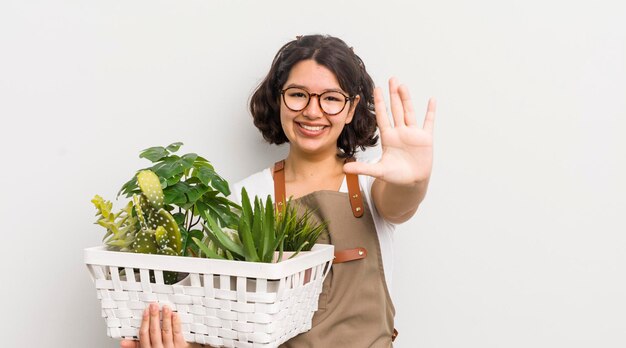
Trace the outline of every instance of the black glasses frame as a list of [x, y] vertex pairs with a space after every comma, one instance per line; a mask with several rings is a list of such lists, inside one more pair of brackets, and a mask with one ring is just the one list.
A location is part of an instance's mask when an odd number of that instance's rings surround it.
[[[320, 108], [326, 115], [331, 116], [337, 115], [343, 111], [349, 101], [351, 102], [356, 96], [347, 96], [341, 92], [337, 91], [328, 91], [321, 93], [311, 93], [299, 87], [288, 87], [288, 88], [280, 90], [280, 93], [282, 97], [283, 102], [288, 109], [292, 111], [297, 112], [301, 111], [307, 108], [313, 96], [317, 96], [318, 105]], [[338, 93], [342, 95], [345, 99], [344, 104], [340, 111], [331, 114], [331, 113], [326, 112], [322, 106], [321, 101], [321, 96], [327, 93]], [[288, 106], [284, 95], [286, 91], [291, 89], [296, 89], [301, 90], [308, 95], [307, 103], [302, 108], [297, 110], [292, 108]]]

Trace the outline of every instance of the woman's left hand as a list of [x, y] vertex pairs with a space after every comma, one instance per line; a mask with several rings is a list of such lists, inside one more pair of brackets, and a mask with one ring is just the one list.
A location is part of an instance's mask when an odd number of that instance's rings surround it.
[[422, 126], [418, 125], [407, 86], [399, 85], [395, 78], [390, 78], [389, 85], [391, 109], [394, 122], [393, 127], [388, 117], [382, 92], [380, 88], [375, 88], [374, 93], [375, 112], [381, 139], [382, 157], [378, 163], [351, 162], [344, 165], [344, 169], [346, 173], [364, 174], [374, 177], [388, 183], [401, 186], [412, 186], [422, 183], [427, 183], [431, 174], [433, 158], [433, 131], [436, 108], [436, 103], [434, 99], [429, 99], [426, 115]]
[[139, 341], [127, 340], [121, 341], [120, 346], [123, 348], [184, 348], [201, 347], [201, 345], [189, 343], [185, 342], [182, 332], [180, 320], [177, 313], [171, 311], [168, 306], [163, 306], [162, 315], [162, 325], [160, 321], [159, 310], [157, 303], [151, 303], [147, 309], [143, 312], [142, 323], [139, 332]]

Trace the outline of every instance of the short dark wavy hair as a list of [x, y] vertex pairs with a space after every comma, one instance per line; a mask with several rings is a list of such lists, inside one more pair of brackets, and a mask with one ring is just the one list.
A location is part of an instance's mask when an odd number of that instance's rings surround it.
[[352, 157], [359, 146], [362, 150], [377, 144], [376, 123], [373, 95], [374, 84], [362, 61], [345, 42], [338, 38], [326, 35], [308, 35], [299, 37], [295, 40], [289, 42], [282, 47], [275, 56], [268, 74], [252, 95], [250, 101], [250, 110], [253, 117], [255, 126], [260, 130], [265, 140], [272, 144], [279, 145], [289, 141], [283, 131], [280, 120], [280, 91], [287, 80], [291, 70], [298, 62], [310, 59], [332, 71], [337, 78], [341, 88], [352, 96], [360, 96], [352, 121], [345, 126], [337, 141], [337, 147], [342, 151], [337, 155], [342, 158]]

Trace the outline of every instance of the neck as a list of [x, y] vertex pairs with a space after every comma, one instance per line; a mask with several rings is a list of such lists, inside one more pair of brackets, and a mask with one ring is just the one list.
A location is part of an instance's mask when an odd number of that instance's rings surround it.
[[310, 155], [299, 153], [291, 149], [285, 161], [285, 173], [287, 181], [293, 181], [323, 179], [329, 176], [339, 175], [343, 175], [343, 168], [344, 160], [338, 157], [335, 152], [331, 153], [323, 154]]

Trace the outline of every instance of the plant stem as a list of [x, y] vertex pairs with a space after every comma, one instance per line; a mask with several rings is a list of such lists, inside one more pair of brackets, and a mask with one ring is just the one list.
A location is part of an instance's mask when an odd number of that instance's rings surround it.
[[184, 224], [188, 232], [190, 229], [191, 219], [189, 215], [189, 210], [187, 210], [186, 209], [185, 214]]

